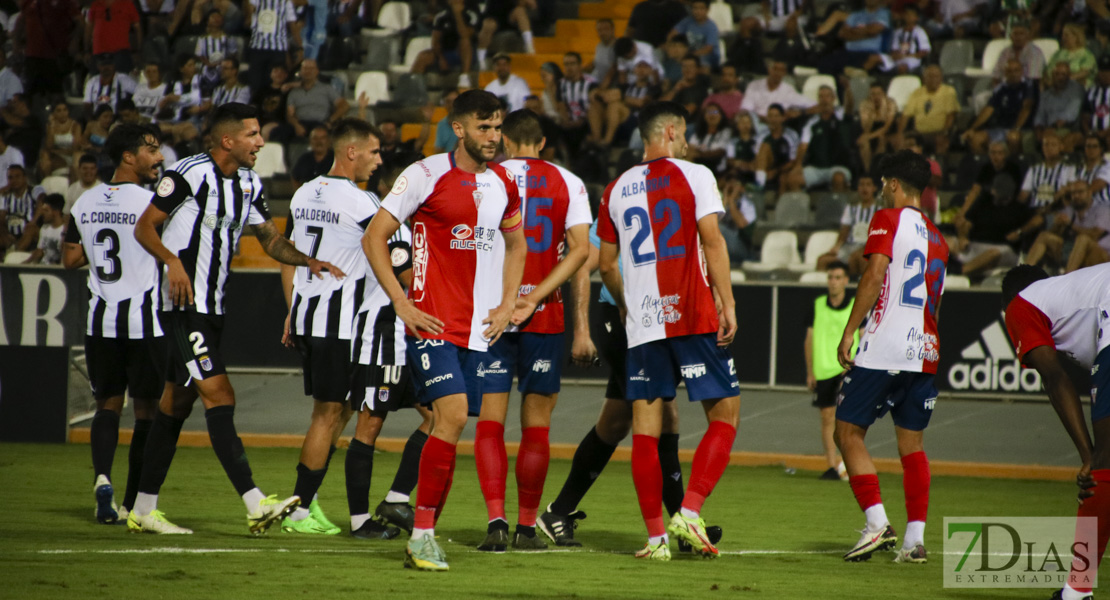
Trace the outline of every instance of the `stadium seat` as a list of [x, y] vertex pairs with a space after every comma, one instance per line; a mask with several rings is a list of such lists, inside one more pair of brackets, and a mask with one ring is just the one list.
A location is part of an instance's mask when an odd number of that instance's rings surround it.
[[833, 228], [839, 227], [844, 208], [847, 203], [847, 195], [843, 193], [833, 192], [819, 192], [811, 195], [811, 201], [815, 208], [814, 219], [814, 225], [822, 228], [826, 227]]
[[4, 264], [19, 264], [24, 262], [31, 256], [31, 252], [11, 251], [4, 256]]
[[269, 178], [279, 174], [286, 174], [287, 170], [284, 157], [284, 150], [281, 144], [272, 143], [264, 145], [259, 151], [254, 169], [260, 178]]
[[827, 285], [827, 273], [819, 271], [810, 271], [802, 274], [798, 282], [804, 284]]
[[965, 74], [970, 77], [989, 77], [991, 74], [1003, 50], [1012, 43], [1009, 39], [994, 39], [989, 42], [984, 50], [980, 67], [969, 67], [965, 70]]
[[[802, 87], [801, 94], [813, 101], [817, 103], [819, 89], [823, 86], [828, 86], [834, 90], [834, 94], [837, 89], [836, 79], [830, 75], [823, 75], [819, 74], [808, 77]], [[836, 103], [840, 104], [839, 97]]]
[[745, 273], [742, 271], [733, 269], [735, 270], [731, 270], [731, 283], [736, 284], [745, 282], [747, 279]]
[[944, 75], [963, 75], [969, 67], [972, 67], [974, 62], [974, 47], [970, 40], [957, 40], [956, 39], [945, 42], [941, 49], [939, 60], [939, 64]]
[[743, 266], [744, 270], [759, 273], [765, 273], [779, 269], [788, 269], [792, 265], [797, 265], [801, 263], [797, 247], [798, 243], [797, 236], [793, 231], [771, 231], [764, 240], [761, 249], [761, 260], [757, 262], [745, 262]]
[[405, 52], [403, 63], [400, 65], [390, 65], [391, 72], [401, 74], [410, 72], [418, 54], [422, 51], [431, 49], [431, 37], [426, 37], [422, 36], [412, 38], [408, 43]]
[[709, 4], [708, 16], [709, 20], [715, 23], [722, 37], [726, 34], [734, 31], [734, 22], [732, 6], [725, 2], [713, 2]]
[[946, 275], [944, 283], [944, 290], [963, 289], [967, 289], [971, 287], [970, 279], [966, 276], [960, 275]]
[[905, 107], [911, 94], [922, 85], [919, 77], [915, 75], [900, 75], [893, 78], [889, 84], [887, 92], [888, 96], [896, 102], [899, 111], [902, 111]]
[[369, 105], [372, 106], [380, 102], [391, 100], [388, 87], [388, 76], [385, 72], [368, 71], [360, 74], [356, 82], [354, 93], [356, 103], [361, 94], [365, 92], [369, 99]]
[[778, 228], [792, 228], [809, 225], [813, 222], [810, 207], [810, 197], [804, 192], [787, 192], [777, 199], [775, 206], [773, 225]]
[[1044, 56], [1046, 64], [1059, 49], [1060, 45], [1058, 40], [1053, 38], [1039, 38], [1032, 41], [1042, 52]]
[[394, 1], [383, 4], [380, 9], [377, 20], [379, 29], [372, 29], [364, 28], [361, 34], [371, 37], [386, 37], [399, 34], [411, 25], [411, 9], [408, 2], [400, 2]]
[[52, 176], [54, 175], [43, 178], [41, 185], [43, 187], [47, 194], [54, 194], [55, 193], [65, 195], [66, 192], [70, 184], [68, 178], [63, 176]]
[[802, 264], [796, 265], [789, 267], [792, 272], [802, 273], [816, 269], [818, 258], [830, 250], [836, 242], [838, 237], [838, 232], [834, 230], [814, 231], [809, 237], [806, 244], [804, 252], [804, 258]]

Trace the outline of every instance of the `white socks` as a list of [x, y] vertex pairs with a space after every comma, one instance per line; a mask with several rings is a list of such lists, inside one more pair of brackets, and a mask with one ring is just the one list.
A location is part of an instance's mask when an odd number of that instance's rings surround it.
[[366, 514], [352, 515], [350, 516], [351, 522], [351, 530], [355, 531], [362, 527], [370, 518], [370, 516], [367, 512]]
[[877, 531], [886, 527], [889, 523], [883, 504], [879, 503], [872, 506], [865, 510], [865, 514], [867, 522], [867, 528], [871, 531]]
[[154, 512], [157, 508], [158, 495], [139, 492], [136, 497], [132, 512], [139, 516], [145, 516]]
[[925, 521], [912, 521], [907, 524], [904, 537], [903, 549], [909, 550], [920, 544], [923, 545], [923, 537], [925, 526]]
[[1084, 600], [1092, 595], [1090, 592], [1080, 592], [1073, 589], [1070, 585], [1067, 585], [1062, 589], [1061, 600]]
[[479, 69], [483, 69], [484, 67], [487, 53], [487, 49], [483, 49], [479, 48], [477, 51], [477, 57]]
[[418, 539], [422, 538], [426, 534], [431, 535], [434, 540], [434, 532], [434, 528], [429, 528], [425, 529], [419, 528], [413, 528], [411, 539]]
[[253, 515], [258, 514], [260, 510], [260, 504], [266, 497], [259, 488], [256, 487], [243, 494], [242, 497], [248, 512], [248, 514]]
[[682, 516], [688, 519], [696, 520], [700, 517], [699, 513], [683, 507], [679, 510]]
[[664, 534], [660, 536], [649, 536], [648, 543], [650, 545], [655, 545], [659, 543], [669, 544], [669, 538], [667, 534]]
[[411, 496], [390, 490], [384, 500], [388, 503], [408, 503]]
[[299, 507], [290, 514], [289, 519], [292, 521], [300, 521], [305, 519], [309, 517], [311, 513], [307, 508], [303, 507]]

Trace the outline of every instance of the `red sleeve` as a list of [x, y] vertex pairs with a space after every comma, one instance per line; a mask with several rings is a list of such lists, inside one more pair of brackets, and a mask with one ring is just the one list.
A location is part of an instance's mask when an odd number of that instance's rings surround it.
[[506, 207], [500, 226], [502, 232], [511, 232], [521, 227], [523, 223], [520, 210], [521, 204], [519, 194], [519, 190], [511, 173], [506, 169], [501, 168], [500, 172], [502, 175], [508, 201]]
[[864, 255], [879, 254], [889, 257], [893, 255], [892, 248], [897, 226], [897, 218], [899, 211], [892, 209], [884, 209], [875, 213], [870, 223], [868, 236], [864, 250]]
[[615, 225], [611, 218], [609, 207], [609, 199], [613, 184], [611, 183], [606, 189], [603, 194], [598, 213], [598, 225], [597, 232], [599, 237], [602, 241], [615, 244], [618, 243], [618, 239]]
[[128, 21], [132, 23], [138, 23], [140, 20], [139, 13], [137, 7], [134, 2], [129, 0], [123, 3], [129, 7], [125, 10], [128, 14], [126, 16]]
[[1019, 295], [1010, 303], [1005, 312], [1005, 321], [1008, 332], [1019, 359], [1023, 359], [1024, 355], [1034, 348], [1042, 346], [1048, 346], [1055, 349], [1054, 341], [1051, 335], [1051, 322], [1043, 312]]

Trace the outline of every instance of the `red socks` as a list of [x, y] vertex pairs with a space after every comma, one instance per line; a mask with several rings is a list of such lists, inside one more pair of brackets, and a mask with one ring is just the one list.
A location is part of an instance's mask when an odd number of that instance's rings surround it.
[[705, 500], [710, 494], [723, 474], [730, 458], [730, 453], [736, 434], [736, 428], [722, 421], [712, 421], [698, 446], [694, 456], [689, 484], [681, 507], [699, 513]]
[[[1098, 485], [1093, 489], [1094, 495], [1085, 499], [1078, 509], [1077, 517], [1097, 517], [1097, 553], [1098, 565], [1101, 563], [1110, 533], [1110, 468], [1091, 471], [1092, 477]], [[1091, 583], [1092, 567], [1077, 559], [1073, 561], [1068, 583], [1071, 588], [1079, 592], [1088, 593], [1092, 591]], [[1078, 522], [1076, 540], [1089, 537], [1081, 534]]]
[[632, 474], [642, 515], [650, 537], [662, 536], [666, 533], [664, 520], [662, 514], [662, 473], [658, 455], [658, 438], [652, 436], [633, 434], [632, 465]]
[[505, 506], [507, 467], [507, 456], [504, 439], [504, 425], [494, 421], [478, 421], [475, 436], [475, 459], [480, 487], [486, 502], [488, 516], [489, 520], [500, 519], [505, 520]]
[[928, 459], [924, 451], [920, 451], [901, 458], [903, 470], [903, 483], [907, 516], [907, 522], [920, 521], [925, 522], [928, 510], [930, 482], [930, 475]]
[[[521, 442], [516, 460], [515, 469], [518, 491], [518, 524], [527, 527], [534, 527], [548, 469], [550, 453], [549, 440], [549, 427], [528, 427], [523, 429]], [[504, 495], [504, 480], [502, 480], [502, 498]]]
[[850, 477], [849, 482], [858, 504], [861, 510], [865, 511], [872, 506], [882, 503], [880, 491], [879, 480], [877, 474], [870, 474]]
[[417, 503], [414, 527], [422, 529], [434, 528], [436, 518], [446, 499], [453, 474], [453, 470], [456, 453], [456, 446], [431, 435], [425, 445], [421, 455], [417, 493]]

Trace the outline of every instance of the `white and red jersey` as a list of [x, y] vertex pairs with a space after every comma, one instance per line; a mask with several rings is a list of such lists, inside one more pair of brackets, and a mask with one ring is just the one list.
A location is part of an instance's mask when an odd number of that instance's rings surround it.
[[513, 231], [521, 226], [520, 202], [515, 179], [502, 165], [488, 164], [485, 172], [474, 174], [456, 168], [452, 153], [433, 155], [409, 166], [399, 177], [380, 207], [402, 222], [411, 218], [413, 242], [413, 274], [408, 296], [419, 309], [443, 321], [445, 330], [439, 334], [421, 332], [421, 337], [448, 341], [460, 347], [481, 351], [487, 351], [488, 341], [481, 335], [485, 328], [482, 322], [501, 302], [503, 261], [496, 252], [495, 241], [501, 232]]
[[[500, 163], [514, 175], [520, 197], [524, 231], [528, 252], [519, 294], [523, 296], [533, 291], [563, 258], [567, 230], [576, 225], [589, 226], [592, 222], [587, 191], [581, 179], [563, 168], [540, 159], [520, 158]], [[512, 326], [506, 331], [521, 331], [533, 333], [562, 333], [565, 327], [562, 289], [558, 287], [551, 295], [540, 302], [526, 327], [519, 329]]]
[[949, 250], [945, 240], [937, 228], [919, 209], [907, 208], [879, 210], [872, 218], [864, 251], [865, 255], [880, 254], [890, 258], [880, 294], [868, 317], [866, 329], [860, 338], [855, 364], [868, 369], [936, 373], [939, 356], [939, 342], [937, 326], [937, 311], [943, 289]]
[[598, 234], [602, 241], [619, 245], [624, 300], [627, 307], [626, 329], [629, 348], [653, 341], [682, 336], [717, 332], [719, 322], [701, 250], [698, 220], [712, 214], [724, 214], [724, 209], [714, 176], [708, 168], [683, 160], [664, 158], [635, 166], [624, 173], [608, 186], [604, 193], [599, 211]]
[[1110, 262], [1078, 270], [1071, 273], [1034, 282], [1019, 293], [1005, 310], [1006, 326], [1019, 358], [1023, 359], [1030, 350], [1042, 346], [1049, 346], [1066, 355], [1085, 368], [1091, 368], [1099, 352], [1110, 343], [1110, 335], [1100, 335], [1110, 309]]

